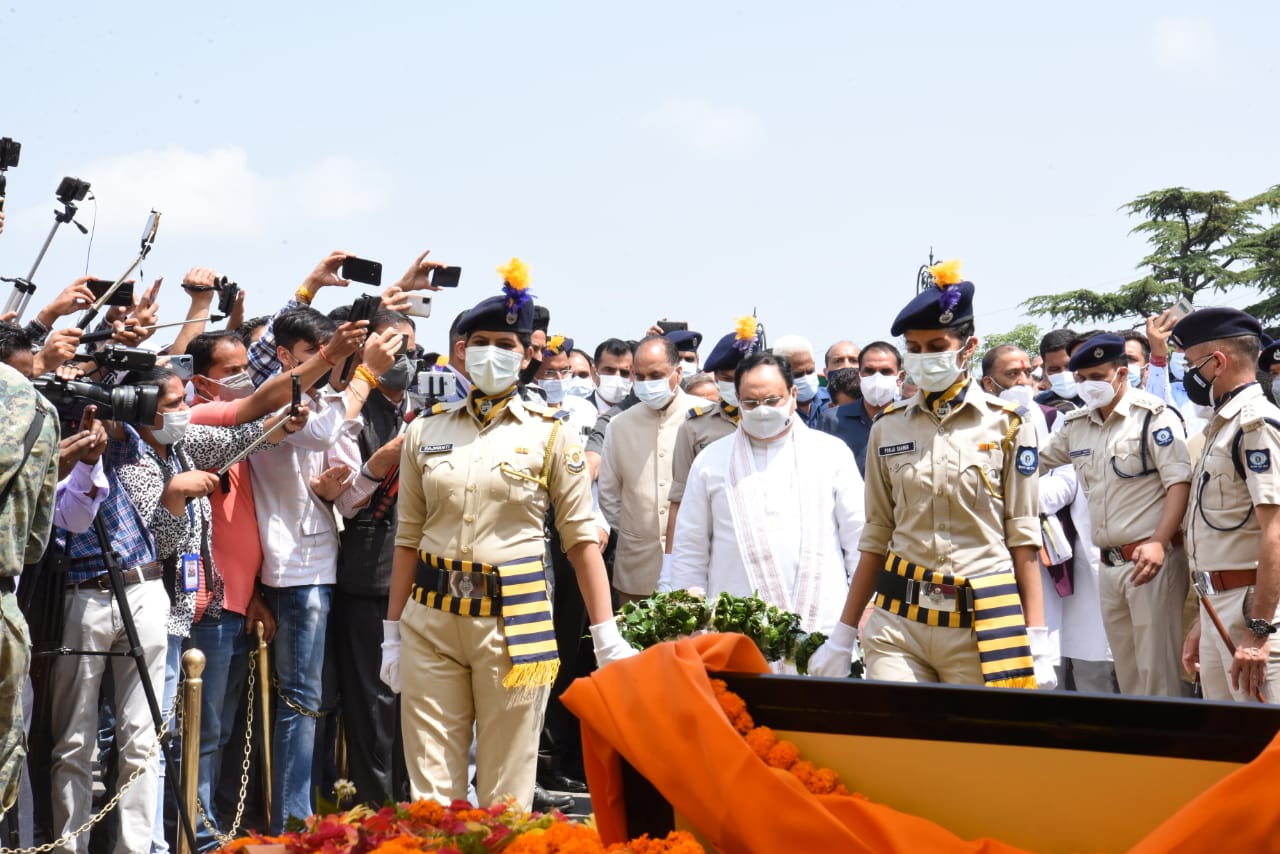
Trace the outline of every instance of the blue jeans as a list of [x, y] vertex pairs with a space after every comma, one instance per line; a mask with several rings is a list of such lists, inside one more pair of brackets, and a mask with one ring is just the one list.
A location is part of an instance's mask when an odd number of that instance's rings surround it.
[[[295, 705], [310, 712], [320, 712], [327, 623], [334, 585], [311, 585], [285, 588], [264, 587], [265, 598], [275, 614], [278, 626], [273, 645], [274, 672], [279, 683], [279, 691]], [[306, 818], [314, 813], [311, 796], [316, 730], [316, 718], [298, 712], [277, 696], [272, 748], [272, 805], [271, 828], [273, 833], [282, 833], [287, 816]]]
[[[198, 795], [211, 824], [217, 827], [213, 806], [222, 749], [231, 738], [237, 706], [247, 671], [248, 639], [244, 632], [244, 615], [224, 611], [218, 620], [203, 619], [192, 626], [188, 648], [198, 648], [205, 656], [201, 713], [200, 756]], [[198, 849], [203, 850], [217, 848], [219, 844], [197, 816], [193, 816], [196, 826]]]

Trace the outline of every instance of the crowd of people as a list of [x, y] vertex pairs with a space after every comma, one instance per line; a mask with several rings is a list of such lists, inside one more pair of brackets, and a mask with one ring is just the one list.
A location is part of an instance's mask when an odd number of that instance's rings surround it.
[[[670, 588], [761, 596], [828, 637], [809, 662], [809, 674], [844, 678], [860, 656], [871, 679], [1120, 693], [1244, 701], [1280, 701], [1280, 656], [1271, 645], [1280, 594], [1279, 412], [1259, 375], [1280, 375], [1280, 350], [1248, 314], [1215, 308], [1149, 318], [1145, 332], [1051, 330], [1032, 354], [1012, 344], [982, 350], [973, 318], [975, 289], [951, 262], [930, 269], [931, 284], [903, 308], [882, 341], [834, 341], [821, 355], [798, 333], [767, 340], [762, 321], [729, 317], [714, 341], [674, 323], [618, 330], [588, 350], [531, 296], [528, 269], [516, 259], [500, 268], [494, 294], [427, 335], [404, 310], [442, 265], [423, 252], [364, 320], [347, 304], [324, 314], [311, 306], [321, 290], [343, 286], [344, 252], [330, 253], [272, 315], [244, 320], [243, 294], [225, 330], [206, 328], [220, 281], [214, 269], [193, 268], [181, 282], [190, 310], [175, 339], [122, 368], [119, 348], [137, 348], [154, 335], [157, 287], [103, 318], [103, 343], [82, 344], [86, 330], [58, 325], [95, 300], [83, 279], [70, 284], [28, 322], [0, 321], [0, 384], [10, 416], [0, 428], [3, 658], [23, 665], [3, 673], [0, 720], [14, 722], [3, 743], [4, 809], [13, 807], [22, 763], [22, 693], [29, 643], [13, 589], [36, 584], [56, 606], [28, 610], [32, 634], [67, 652], [32, 670], [43, 740], [33, 738], [30, 771], [39, 839], [72, 835], [92, 814], [96, 757], [112, 756], [120, 797], [115, 851], [165, 851], [174, 841], [156, 731], [138, 666], [100, 653], [128, 651], [127, 609], [162, 711], [173, 708], [185, 648], [205, 653], [199, 768], [199, 846], [215, 848], [240, 782], [232, 773], [258, 630], [271, 645], [270, 830], [312, 813], [341, 765], [361, 804], [422, 797], [565, 807], [585, 788], [577, 724], [557, 699], [571, 680], [633, 654], [613, 619], [617, 608]], [[154, 409], [133, 420], [76, 396], [75, 382], [149, 395]], [[122, 570], [124, 601], [112, 594], [110, 564]], [[61, 850], [88, 851], [85, 833]]]

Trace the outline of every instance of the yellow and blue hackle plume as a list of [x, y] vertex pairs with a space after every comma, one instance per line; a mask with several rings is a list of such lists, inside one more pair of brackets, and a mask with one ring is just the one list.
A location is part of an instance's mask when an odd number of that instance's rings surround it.
[[942, 292], [940, 300], [940, 307], [945, 311], [949, 311], [955, 308], [961, 297], [960, 291], [949, 287], [961, 282], [960, 262], [957, 258], [930, 266], [928, 271], [932, 278], [934, 283]]
[[566, 340], [565, 336], [557, 334], [552, 336], [547, 342], [545, 349], [548, 353], [555, 355], [560, 354]]
[[746, 356], [750, 354], [758, 341], [758, 327], [756, 318], [752, 316], [741, 316], [735, 322], [735, 336], [734, 347]]
[[529, 279], [529, 273], [528, 266], [518, 258], [512, 258], [510, 262], [497, 268], [498, 273], [503, 277], [503, 290], [508, 298], [508, 311], [514, 311], [520, 308], [532, 299], [532, 294], [528, 291]]

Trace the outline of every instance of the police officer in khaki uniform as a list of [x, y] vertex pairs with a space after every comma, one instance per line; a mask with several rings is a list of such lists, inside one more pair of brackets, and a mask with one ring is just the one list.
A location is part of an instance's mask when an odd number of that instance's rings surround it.
[[528, 809], [534, 789], [538, 743], [547, 694], [559, 667], [544, 570], [544, 517], [551, 506], [562, 546], [573, 563], [591, 623], [597, 661], [602, 664], [634, 653], [617, 632], [593, 517], [590, 479], [580, 441], [558, 412], [519, 398], [516, 381], [527, 358], [533, 308], [523, 265], [514, 260], [503, 272], [506, 294], [479, 303], [459, 324], [461, 351], [473, 389], [465, 400], [438, 406], [411, 424], [403, 444], [398, 505], [399, 522], [381, 672], [384, 681], [402, 693], [402, 730], [412, 794], [445, 802], [467, 798], [469, 749], [474, 725], [477, 748], [476, 791], [482, 805], [512, 796]]
[[1191, 670], [1198, 662], [1204, 697], [1212, 700], [1255, 701], [1259, 691], [1268, 703], [1280, 702], [1280, 649], [1273, 643], [1280, 607], [1280, 409], [1267, 401], [1255, 378], [1262, 327], [1255, 318], [1232, 308], [1205, 308], [1189, 314], [1174, 326], [1170, 340], [1186, 354], [1188, 368], [1183, 381], [1190, 402], [1216, 410], [1206, 427], [1204, 447], [1192, 473], [1190, 501], [1184, 522], [1192, 577], [1207, 588], [1207, 596], [1236, 649], [1233, 656], [1202, 607], [1199, 623], [1191, 632], [1184, 647], [1183, 662]]
[[1088, 498], [1093, 541], [1101, 549], [1100, 598], [1105, 629], [1114, 659], [1117, 679], [1122, 693], [1180, 697], [1184, 694], [1179, 653], [1182, 633], [1182, 612], [1189, 584], [1185, 552], [1179, 530], [1187, 502], [1191, 466], [1182, 419], [1161, 400], [1129, 385], [1124, 338], [1102, 333], [1077, 346], [1068, 364], [1086, 408], [1065, 413], [1062, 426], [1051, 435], [1039, 458], [1042, 471], [1072, 463]]
[[697, 455], [707, 446], [716, 440], [732, 434], [737, 429], [739, 414], [733, 377], [736, 367], [744, 356], [754, 352], [756, 338], [741, 340], [736, 333], [729, 333], [718, 340], [703, 368], [715, 376], [719, 397], [719, 403], [700, 403], [689, 410], [687, 420], [681, 425], [675, 441], [672, 465], [672, 485], [669, 493], [670, 509], [668, 514], [666, 544], [668, 558], [664, 556], [664, 574], [672, 546], [679, 505], [683, 499], [687, 476]]
[[944, 682], [1020, 687], [1053, 687], [1056, 654], [1044, 623], [1039, 564], [1038, 455], [1035, 427], [1021, 407], [986, 394], [967, 372], [979, 340], [973, 335], [973, 284], [960, 280], [957, 261], [930, 267], [935, 286], [919, 294], [898, 314], [891, 331], [906, 338], [905, 369], [921, 389], [909, 402], [888, 407], [871, 428], [866, 469], [866, 523], [860, 543], [861, 556], [839, 625], [811, 660], [808, 672], [828, 676], [848, 676], [858, 621], [874, 595], [875, 608], [861, 632], [868, 678], [912, 682]]

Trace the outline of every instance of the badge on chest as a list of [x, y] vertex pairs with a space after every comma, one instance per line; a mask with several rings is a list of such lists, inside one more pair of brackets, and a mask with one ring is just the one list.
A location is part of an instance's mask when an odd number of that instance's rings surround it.
[[880, 457], [888, 457], [913, 452], [916, 448], [916, 443], [912, 441], [879, 446], [877, 450]]
[[447, 453], [453, 450], [453, 443], [436, 443], [421, 445], [419, 449], [419, 454], [428, 455]]

